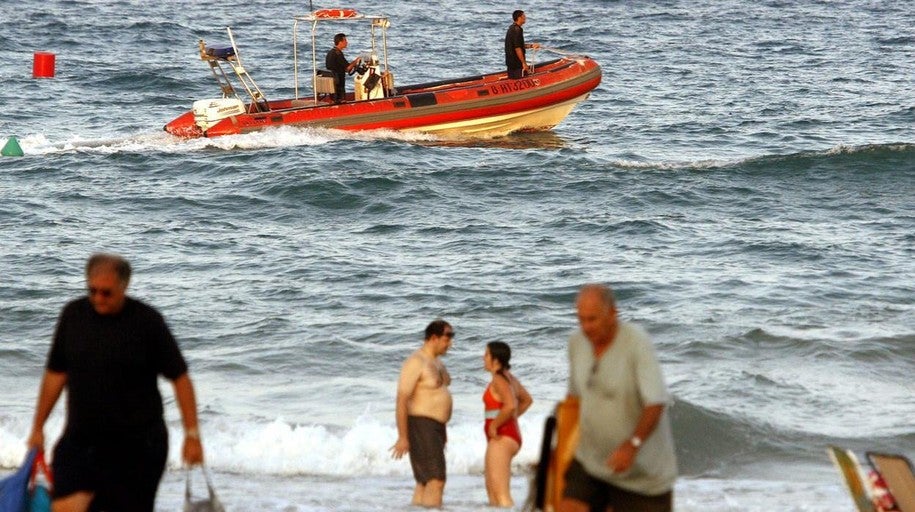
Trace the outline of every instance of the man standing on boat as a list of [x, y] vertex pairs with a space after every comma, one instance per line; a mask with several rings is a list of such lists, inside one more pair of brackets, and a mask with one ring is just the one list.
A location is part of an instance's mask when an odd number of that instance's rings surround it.
[[565, 474], [566, 485], [558, 512], [614, 511], [671, 512], [677, 468], [671, 429], [666, 408], [672, 400], [664, 382], [659, 363], [650, 339], [643, 329], [633, 323], [619, 321], [611, 288], [601, 284], [587, 284], [580, 289], [576, 304], [580, 329], [569, 337], [569, 357], [570, 365], [569, 396], [580, 399], [579, 440], [574, 459]]
[[430, 323], [426, 328], [423, 346], [406, 359], [402, 367], [397, 389], [396, 408], [396, 420], [398, 432], [398, 439], [391, 449], [394, 459], [400, 459], [408, 452], [416, 483], [412, 504], [427, 507], [441, 507], [446, 475], [445, 457], [446, 425], [452, 414], [452, 397], [448, 388], [451, 378], [440, 358], [450, 348], [454, 334], [452, 326], [444, 320], [439, 319]]
[[525, 44], [522, 25], [526, 22], [526, 16], [523, 10], [515, 10], [512, 15], [513, 22], [508, 29], [505, 38], [505, 58], [508, 74], [508, 78], [513, 79], [523, 78], [524, 74], [532, 71], [532, 67], [526, 62], [526, 48], [539, 49], [540, 47], [539, 43]]
[[334, 73], [335, 93], [334, 97], [335, 103], [342, 103], [345, 99], [345, 78], [347, 74], [352, 74], [353, 70], [361, 61], [361, 57], [357, 57], [352, 62], [348, 62], [344, 56], [343, 51], [348, 45], [346, 34], [339, 33], [334, 36], [334, 47], [327, 53], [325, 61], [325, 67]]

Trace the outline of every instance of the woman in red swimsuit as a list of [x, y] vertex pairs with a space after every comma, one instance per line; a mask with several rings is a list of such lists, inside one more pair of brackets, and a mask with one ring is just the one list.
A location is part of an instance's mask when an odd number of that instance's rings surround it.
[[511, 462], [520, 449], [522, 441], [517, 418], [527, 410], [532, 403], [532, 398], [520, 382], [509, 372], [511, 353], [510, 347], [502, 342], [496, 341], [488, 343], [483, 358], [484, 368], [492, 374], [492, 378], [483, 395], [485, 418], [484, 430], [487, 438], [487, 445], [484, 470], [486, 486], [490, 506], [503, 507], [513, 507], [513, 502], [510, 492]]

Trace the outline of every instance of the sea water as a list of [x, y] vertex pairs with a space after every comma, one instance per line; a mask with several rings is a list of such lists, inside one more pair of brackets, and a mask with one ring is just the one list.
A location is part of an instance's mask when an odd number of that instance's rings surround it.
[[[502, 339], [514, 347], [513, 368], [536, 401], [520, 422], [525, 442], [514, 464], [513, 494], [519, 505], [527, 496], [529, 468], [537, 459], [544, 420], [566, 392], [566, 337], [576, 326], [573, 299], [581, 283], [598, 280], [614, 286], [623, 318], [643, 325], [652, 336], [676, 404], [670, 409], [679, 457], [676, 510], [854, 510], [824, 450], [829, 444], [915, 455], [915, 43], [915, 12], [904, 1], [748, 2], [730, 1], [455, 3], [435, 1], [356, 2], [346, 7], [391, 16], [389, 63], [400, 85], [470, 75], [503, 68], [502, 39], [514, 8], [527, 10], [526, 38], [550, 49], [530, 56], [536, 64], [561, 52], [591, 55], [604, 67], [602, 84], [553, 131], [487, 140], [443, 140], [416, 134], [284, 128], [211, 140], [180, 140], [160, 129], [199, 99], [220, 96], [210, 72], [197, 55], [197, 40], [226, 45], [231, 25], [245, 65], [269, 98], [292, 96], [292, 16], [309, 10], [303, 2], [26, 0], [0, 3], [0, 139], [17, 136], [26, 156], [0, 158], [0, 470], [10, 472], [23, 458], [42, 370], [57, 315], [65, 302], [84, 293], [82, 265], [93, 251], [121, 252], [135, 267], [130, 293], [160, 309], [180, 341], [196, 386], [204, 448], [217, 490], [230, 511], [406, 511], [413, 485], [408, 462], [392, 460], [395, 385], [401, 361], [420, 345], [424, 326], [438, 316], [452, 322], [458, 335], [444, 360], [454, 379], [455, 412], [449, 428], [446, 510], [485, 510], [481, 395], [488, 378], [481, 360], [486, 341]], [[156, 510], [179, 511], [183, 500], [179, 418], [169, 383], [161, 383], [173, 443]], [[349, 59], [369, 49], [365, 26], [353, 23], [319, 32], [319, 55], [330, 48], [334, 31], [349, 34]], [[56, 53], [56, 77], [32, 80], [29, 66], [36, 50]], [[60, 403], [45, 428], [50, 445], [64, 426]]]

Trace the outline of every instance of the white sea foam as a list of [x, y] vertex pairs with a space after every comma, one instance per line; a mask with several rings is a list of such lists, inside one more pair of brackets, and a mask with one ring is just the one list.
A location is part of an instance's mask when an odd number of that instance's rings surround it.
[[[207, 463], [216, 470], [249, 474], [272, 475], [307, 475], [333, 477], [367, 475], [406, 475], [411, 472], [407, 459], [393, 460], [389, 451], [398, 436], [393, 422], [383, 423], [374, 418], [360, 417], [349, 428], [316, 424], [293, 424], [280, 418], [270, 421], [236, 421], [226, 417], [200, 422]], [[453, 474], [481, 474], [486, 445], [481, 422], [477, 423], [457, 423], [449, 426], [446, 456], [449, 472]], [[30, 426], [19, 419], [10, 419], [0, 424], [0, 468], [12, 468], [19, 464], [25, 454], [25, 442]], [[522, 418], [521, 424], [525, 442], [514, 463], [517, 468], [527, 467], [537, 461], [542, 433], [542, 418]], [[181, 442], [184, 434], [174, 420], [170, 426], [170, 443], [169, 464], [174, 470], [181, 467]], [[62, 429], [61, 417], [55, 415], [45, 429], [48, 448], [52, 447]]]
[[95, 139], [74, 135], [62, 140], [52, 140], [43, 134], [28, 135], [17, 139], [25, 155], [48, 155], [75, 152], [94, 152], [103, 154], [145, 152], [183, 153], [208, 149], [233, 150], [247, 150], [321, 145], [340, 140], [365, 141], [381, 140], [411, 142], [425, 142], [438, 140], [436, 136], [417, 132], [406, 132], [384, 129], [353, 132], [326, 128], [304, 128], [286, 126], [240, 135], [231, 135], [214, 138], [200, 138], [186, 139], [173, 136], [163, 132], [144, 132], [123, 137]]

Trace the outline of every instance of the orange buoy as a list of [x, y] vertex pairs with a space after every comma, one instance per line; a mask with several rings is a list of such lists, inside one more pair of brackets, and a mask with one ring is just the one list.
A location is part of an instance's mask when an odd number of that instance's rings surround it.
[[53, 53], [45, 52], [35, 52], [33, 62], [33, 78], [49, 78], [54, 77], [55, 71], [55, 56]]

